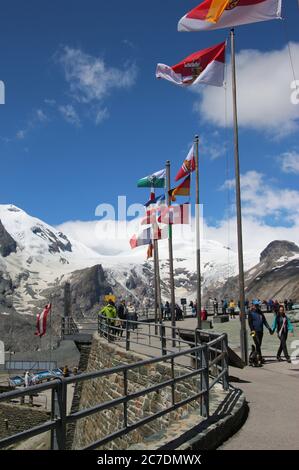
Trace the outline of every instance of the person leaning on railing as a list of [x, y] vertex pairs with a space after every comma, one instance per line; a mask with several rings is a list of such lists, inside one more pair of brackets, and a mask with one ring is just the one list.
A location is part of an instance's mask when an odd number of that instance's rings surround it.
[[106, 305], [101, 309], [100, 313], [104, 318], [105, 316], [107, 333], [109, 341], [112, 341], [114, 336], [115, 331], [114, 327], [115, 323], [115, 318], [117, 317], [117, 313], [114, 302], [110, 299], [107, 305]]

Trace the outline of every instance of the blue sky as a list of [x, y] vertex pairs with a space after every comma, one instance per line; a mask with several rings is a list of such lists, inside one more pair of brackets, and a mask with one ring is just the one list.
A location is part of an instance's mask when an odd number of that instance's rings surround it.
[[[220, 189], [233, 175], [232, 128], [224, 125], [223, 90], [202, 87], [200, 95], [155, 79], [155, 68], [158, 61], [173, 65], [191, 53], [222, 41], [229, 34], [225, 30], [203, 33], [180, 34], [175, 29], [179, 18], [199, 2], [195, 0], [154, 0], [148, 2], [137, 0], [107, 2], [96, 0], [10, 1], [2, 1], [0, 21], [0, 78], [6, 84], [6, 104], [0, 107], [1, 203], [13, 203], [54, 226], [69, 220], [93, 220], [96, 206], [103, 202], [116, 204], [118, 195], [127, 194], [128, 203], [147, 201], [147, 192], [136, 187], [138, 179], [163, 167], [166, 159], [171, 159], [174, 174], [180, 165], [195, 134], [201, 136], [201, 195], [206, 219], [210, 225], [221, 223], [228, 209], [228, 194], [226, 189]], [[293, 78], [286, 40], [292, 41], [291, 54], [298, 79], [299, 34], [298, 29], [299, 12], [296, 0], [284, 0], [284, 20], [243, 26], [237, 29], [237, 54], [241, 52], [240, 73], [240, 148], [241, 170], [244, 175], [244, 196], [245, 216], [258, 218], [260, 224], [288, 227], [296, 223], [290, 213], [294, 208], [288, 201], [298, 201], [299, 154], [298, 133], [299, 107], [288, 103], [289, 84]], [[83, 63], [87, 70], [100, 71], [91, 76], [90, 86], [86, 83], [78, 85], [78, 74]], [[262, 74], [256, 72], [260, 63], [266, 65]], [[269, 95], [261, 90], [269, 82]], [[266, 200], [269, 207], [264, 213], [262, 206]], [[242, 55], [242, 51], [249, 49], [257, 51]]]

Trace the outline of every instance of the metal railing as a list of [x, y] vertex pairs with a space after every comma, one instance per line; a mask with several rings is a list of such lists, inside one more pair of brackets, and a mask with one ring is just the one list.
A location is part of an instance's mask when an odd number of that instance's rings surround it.
[[19, 371], [23, 370], [34, 371], [45, 370], [49, 370], [56, 369], [57, 367], [57, 361], [36, 361], [16, 360], [9, 360], [5, 362], [5, 370], [9, 370], [10, 371], [15, 370]]
[[[51, 431], [51, 449], [65, 449], [68, 425], [86, 417], [122, 406], [122, 423], [117, 430], [89, 444], [83, 449], [96, 449], [126, 435], [142, 426], [160, 418], [165, 415], [200, 399], [200, 410], [203, 417], [208, 418], [210, 414], [210, 392], [217, 383], [221, 383], [224, 390], [228, 390], [229, 386], [227, 340], [226, 334], [219, 335], [198, 331], [189, 331], [190, 335], [194, 334], [194, 341], [185, 341], [177, 337], [176, 342], [180, 343], [181, 351], [168, 353], [167, 348], [167, 343], [173, 340], [171, 330], [169, 337], [165, 332], [165, 326], [159, 324], [153, 326], [158, 329], [160, 335], [152, 334], [148, 337], [154, 343], [158, 336], [162, 345], [162, 355], [130, 364], [126, 364], [108, 369], [80, 374], [76, 376], [54, 380], [48, 383], [20, 389], [16, 391], [0, 394], [0, 404], [16, 398], [39, 393], [51, 389], [51, 416], [48, 421], [31, 429], [8, 436], [0, 440], [0, 448], [6, 448], [31, 437]], [[69, 385], [110, 376], [121, 373], [123, 386], [122, 395], [117, 398], [74, 412], [67, 413], [67, 389]], [[129, 404], [153, 392], [160, 391], [168, 387], [171, 387], [171, 400], [170, 405], [148, 416], [143, 416], [135, 422], [131, 422], [128, 413]], [[141, 390], [129, 392], [130, 372], [142, 367], [165, 363], [169, 365], [170, 376], [160, 383], [154, 383], [142, 388]], [[187, 379], [197, 379], [198, 389], [193, 391], [192, 395], [177, 401], [176, 393], [178, 384]], [[116, 327], [108, 323], [105, 329], [99, 329], [102, 339], [109, 341], [109, 335], [113, 333], [109, 330]], [[128, 320], [125, 328], [129, 335], [136, 335], [136, 327], [132, 334]], [[132, 338], [126, 337], [126, 347], [133, 345]], [[192, 361], [186, 363], [186, 359], [191, 357]], [[144, 328], [140, 322], [137, 328]]]

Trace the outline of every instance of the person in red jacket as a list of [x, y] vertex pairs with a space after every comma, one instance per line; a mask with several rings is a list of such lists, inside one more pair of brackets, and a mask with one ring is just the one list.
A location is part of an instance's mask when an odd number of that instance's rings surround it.
[[205, 307], [203, 307], [201, 311], [201, 319], [202, 321], [206, 321], [208, 317], [208, 315], [207, 311]]

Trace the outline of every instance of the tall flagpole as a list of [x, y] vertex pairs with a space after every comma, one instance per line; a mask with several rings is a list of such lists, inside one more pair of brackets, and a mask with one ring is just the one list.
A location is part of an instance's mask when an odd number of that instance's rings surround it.
[[199, 137], [195, 136], [194, 146], [195, 152], [196, 177], [196, 209], [195, 207], [196, 215], [196, 253], [197, 275], [197, 328], [201, 329], [202, 324], [201, 319], [201, 311], [202, 305], [201, 307], [202, 302], [201, 295], [201, 262], [200, 239], [200, 213], [199, 182]]
[[162, 322], [162, 318], [161, 299], [161, 293], [160, 278], [159, 261], [158, 240], [154, 238], [154, 259], [155, 267], [156, 287], [157, 305], [157, 309], [159, 317], [159, 321]]
[[[175, 336], [176, 338], [175, 331], [176, 322], [175, 315], [175, 294], [174, 277], [173, 254], [173, 249], [172, 226], [169, 222], [168, 240], [169, 254], [169, 269], [170, 283], [171, 305], [171, 317], [172, 329], [173, 347], [175, 347]], [[167, 160], [166, 165], [166, 177], [167, 199], [167, 204], [169, 208], [171, 205], [170, 188], [171, 190], [170, 171], [170, 162], [171, 161]]]
[[230, 35], [231, 39], [231, 52], [232, 74], [232, 84], [233, 106], [234, 134], [234, 146], [235, 168], [236, 192], [237, 227], [238, 241], [238, 252], [239, 274], [240, 319], [241, 323], [240, 340], [242, 360], [247, 364], [248, 362], [248, 353], [247, 336], [246, 325], [245, 302], [244, 264], [243, 257], [242, 217], [241, 202], [240, 168], [239, 157], [238, 121], [237, 108], [236, 79], [235, 50], [235, 36], [234, 29], [231, 29]]

